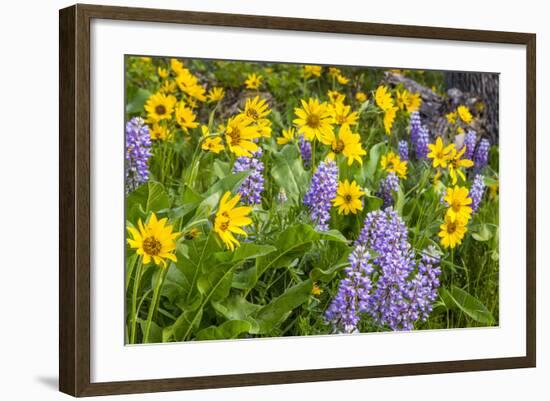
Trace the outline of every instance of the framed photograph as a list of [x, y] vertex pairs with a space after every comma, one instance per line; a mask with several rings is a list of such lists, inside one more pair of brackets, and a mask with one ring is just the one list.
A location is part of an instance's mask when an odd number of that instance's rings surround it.
[[535, 367], [535, 231], [535, 34], [82, 5], [60, 10], [60, 390], [74, 396], [84, 396]]

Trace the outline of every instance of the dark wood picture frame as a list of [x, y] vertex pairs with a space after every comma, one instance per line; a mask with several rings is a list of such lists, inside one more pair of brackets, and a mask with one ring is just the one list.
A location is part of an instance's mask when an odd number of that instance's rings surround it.
[[[536, 243], [536, 34], [396, 25], [243, 15], [85, 5], [75, 5], [61, 10], [59, 16], [59, 55], [60, 59], [59, 82], [60, 161], [59, 168], [59, 251], [60, 255], [59, 320], [59, 387], [62, 392], [75, 396], [86, 396], [275, 384], [472, 371], [534, 367], [536, 363], [536, 267], [535, 263]], [[92, 383], [90, 379], [90, 146], [90, 21], [95, 18], [102, 19], [155, 22], [335, 33], [413, 38], [517, 44], [526, 46], [527, 94], [527, 113], [526, 128], [527, 153], [526, 280], [526, 357], [517, 357], [358, 367], [289, 371], [183, 378]]]

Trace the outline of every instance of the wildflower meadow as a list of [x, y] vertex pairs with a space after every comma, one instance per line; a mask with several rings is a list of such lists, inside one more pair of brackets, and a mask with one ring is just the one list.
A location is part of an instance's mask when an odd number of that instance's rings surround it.
[[125, 60], [126, 87], [125, 128], [126, 260], [125, 264], [126, 344], [291, 336], [352, 334], [392, 331], [451, 329], [499, 325], [499, 159], [498, 134], [488, 123], [488, 110], [496, 108], [479, 92], [463, 93], [448, 85], [449, 72], [359, 67], [308, 65], [129, 56]]

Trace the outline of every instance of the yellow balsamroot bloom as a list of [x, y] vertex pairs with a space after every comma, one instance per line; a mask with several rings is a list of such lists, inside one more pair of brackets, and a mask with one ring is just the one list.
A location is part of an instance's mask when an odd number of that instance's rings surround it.
[[157, 70], [159, 77], [163, 79], [167, 78], [169, 74], [169, 71], [167, 69], [160, 67], [158, 67]]
[[440, 136], [436, 140], [435, 144], [427, 144], [430, 151], [427, 155], [428, 158], [433, 159], [432, 163], [434, 168], [440, 167], [445, 168], [447, 167], [447, 163], [450, 157], [450, 155], [455, 146], [454, 144], [450, 144], [445, 147]]
[[332, 90], [328, 90], [327, 95], [331, 104], [339, 103], [343, 103], [345, 98], [345, 95], [337, 91]]
[[209, 91], [206, 96], [208, 102], [217, 102], [223, 99], [225, 95], [225, 92], [223, 88], [219, 87], [214, 87], [209, 90]]
[[363, 209], [363, 205], [360, 198], [365, 194], [357, 184], [354, 179], [350, 184], [347, 179], [343, 182], [339, 182], [336, 198], [332, 200], [334, 206], [338, 208], [338, 213], [341, 214], [347, 215], [350, 213], [355, 214]]
[[144, 225], [139, 218], [138, 225], [139, 230], [133, 227], [128, 226], [127, 229], [132, 237], [126, 240], [132, 249], [136, 249], [136, 253], [143, 258], [143, 263], [147, 264], [153, 261], [157, 266], [166, 267], [166, 258], [176, 263], [177, 259], [174, 253], [176, 246], [176, 239], [182, 234], [178, 232], [173, 232], [173, 227], [167, 224], [167, 218], [157, 220], [155, 213], [152, 213], [148, 223]]
[[455, 124], [457, 120], [458, 115], [456, 111], [452, 111], [454, 112], [447, 113], [446, 116], [445, 116], [449, 124]]
[[176, 59], [171, 59], [170, 62], [170, 66], [172, 70], [173, 71], [178, 75], [182, 73], [185, 69], [184, 64], [180, 61]]
[[261, 84], [261, 80], [264, 78], [260, 75], [257, 75], [254, 73], [247, 75], [247, 79], [245, 80], [245, 84], [246, 88], [251, 89], [258, 89]]
[[348, 159], [348, 165], [352, 165], [355, 160], [362, 166], [362, 156], [366, 155], [366, 151], [362, 147], [360, 135], [351, 131], [349, 125], [344, 125], [339, 128], [338, 137], [332, 132], [322, 138], [323, 143], [331, 146], [331, 150], [327, 156], [328, 158], [333, 160], [337, 155], [342, 154]]
[[310, 98], [307, 103], [303, 99], [301, 100], [302, 108], [295, 108], [295, 114], [298, 118], [294, 119], [293, 123], [297, 125], [300, 133], [302, 133], [307, 140], [312, 141], [315, 139], [320, 140], [324, 137], [329, 136], [333, 131], [333, 127], [334, 121], [330, 111], [326, 103], [320, 103], [318, 99]]
[[245, 156], [246, 157], [251, 157], [252, 153], [258, 151], [258, 145], [253, 140], [260, 137], [257, 128], [252, 124], [252, 120], [243, 114], [238, 114], [238, 115], [229, 119], [225, 129], [225, 139], [230, 151], [239, 157]]
[[461, 159], [466, 149], [464, 145], [463, 147], [458, 153], [454, 146], [449, 157], [448, 166], [449, 173], [453, 186], [457, 181], [457, 175], [464, 181], [467, 179], [461, 169], [462, 167], [467, 168], [472, 167], [474, 164], [472, 160], [466, 159]]
[[289, 143], [293, 141], [295, 136], [295, 130], [294, 128], [291, 128], [287, 129], [283, 129], [282, 134], [282, 136], [277, 138], [277, 144], [282, 145]]
[[447, 188], [446, 193], [444, 200], [449, 206], [446, 215], [453, 221], [457, 219], [460, 219], [465, 221], [469, 220], [472, 212], [472, 208], [470, 207], [472, 200], [469, 196], [469, 192], [467, 188], [463, 187], [456, 186], [453, 188]]
[[196, 120], [196, 116], [190, 108], [187, 108], [183, 102], [179, 102], [176, 108], [176, 112], [175, 114], [177, 122], [183, 130], [187, 133], [189, 128], [190, 129], [198, 127], [198, 122], [194, 120]]
[[346, 105], [342, 102], [338, 102], [329, 105], [329, 110], [334, 120], [335, 124], [342, 125], [346, 124], [351, 125], [356, 125], [359, 117], [357, 112], [350, 112], [352, 108], [348, 105]]
[[264, 137], [270, 137], [272, 129], [271, 128], [271, 121], [267, 117], [271, 112], [268, 105], [266, 100], [257, 96], [253, 99], [247, 99], [245, 105], [245, 109], [243, 113], [247, 118], [251, 119], [257, 129], [259, 134]]
[[314, 76], [317, 77], [321, 77], [322, 67], [317, 65], [305, 65], [304, 68], [304, 76], [306, 79], [310, 78]]
[[444, 222], [440, 227], [441, 230], [438, 235], [441, 237], [441, 243], [445, 248], [449, 248], [453, 249], [457, 245], [461, 243], [464, 236], [467, 231], [467, 226], [466, 228], [467, 221], [460, 219], [453, 220], [446, 214]]
[[206, 138], [203, 142], [201, 146], [202, 149], [217, 154], [224, 150], [224, 146], [222, 142], [222, 138], [220, 137], [214, 137], [212, 138]]
[[376, 89], [375, 94], [375, 99], [377, 106], [381, 109], [385, 111], [394, 107], [394, 102], [386, 86], [380, 86]]
[[386, 134], [389, 136], [391, 135], [391, 130], [393, 126], [398, 108], [396, 107], [391, 107], [387, 109], [384, 112], [383, 122]]
[[171, 95], [166, 95], [162, 93], [157, 93], [150, 96], [147, 100], [144, 107], [147, 114], [147, 121], [155, 123], [161, 121], [161, 120], [170, 119], [177, 101], [175, 97]]
[[347, 85], [345, 84], [349, 83], [349, 79], [346, 77], [340, 74], [339, 73], [336, 77], [337, 81], [342, 85]]
[[469, 110], [466, 106], [462, 105], [461, 105], [457, 107], [457, 111], [458, 115], [463, 122], [469, 125], [473, 118], [473, 117]]
[[408, 112], [412, 112], [417, 111], [419, 110], [421, 103], [420, 93], [411, 93], [409, 92], [405, 100], [405, 106]]
[[165, 141], [172, 138], [172, 132], [168, 130], [169, 129], [165, 126], [155, 123], [150, 131], [150, 136], [152, 140], [160, 140]]
[[198, 84], [198, 78], [192, 74], [189, 70], [184, 68], [176, 77], [176, 82], [181, 91], [194, 98], [202, 102], [206, 101], [205, 90], [202, 86]]
[[236, 207], [236, 206], [240, 199], [240, 193], [231, 198], [231, 192], [227, 191], [220, 200], [220, 204], [216, 215], [214, 225], [214, 229], [229, 250], [233, 251], [235, 247], [240, 245], [239, 241], [235, 238], [234, 234], [239, 234], [247, 236], [247, 233], [241, 228], [252, 223], [252, 221], [247, 215], [252, 211], [252, 207], [246, 206]]
[[355, 98], [358, 102], [362, 103], [366, 101], [367, 100], [367, 96], [366, 93], [360, 91], [356, 93]]
[[320, 295], [323, 291], [318, 285], [317, 282], [313, 282], [311, 292], [312, 295], [316, 296]]
[[166, 94], [169, 94], [174, 93], [177, 87], [176, 82], [173, 80], [164, 80], [159, 90], [159, 92]]
[[402, 178], [406, 178], [407, 172], [407, 161], [402, 161], [399, 155], [395, 154], [392, 150], [387, 154], [382, 156], [381, 161], [381, 168], [388, 172], [394, 172], [398, 177]]
[[341, 70], [339, 68], [333, 67], [329, 67], [329, 75], [333, 77], [335, 77], [341, 74]]

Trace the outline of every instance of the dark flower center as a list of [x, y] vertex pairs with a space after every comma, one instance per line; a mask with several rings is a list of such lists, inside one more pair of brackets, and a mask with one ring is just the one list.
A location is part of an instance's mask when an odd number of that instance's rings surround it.
[[344, 196], [344, 200], [347, 202], [345, 203], [350, 203], [352, 200], [352, 196], [350, 194], [347, 194]]
[[164, 105], [157, 105], [155, 109], [155, 111], [158, 115], [162, 115], [166, 114], [166, 109]]
[[251, 108], [249, 109], [248, 109], [246, 113], [248, 117], [249, 117], [254, 120], [257, 120], [259, 118], [259, 114], [258, 114], [257, 110]]
[[456, 222], [449, 222], [447, 225], [447, 231], [449, 234], [453, 234], [456, 230], [457, 226]]
[[230, 138], [231, 144], [232, 146], [236, 146], [239, 145], [241, 140], [240, 131], [238, 128], [234, 128], [229, 132], [227, 134]]
[[316, 114], [309, 114], [307, 118], [306, 123], [309, 127], [314, 128], [318, 128], [320, 125], [320, 119], [318, 115]]
[[162, 247], [161, 243], [155, 238], [151, 236], [152, 237], [147, 237], [143, 242], [143, 248], [146, 253], [150, 255], [154, 256], [158, 255], [161, 251]]
[[345, 146], [345, 143], [340, 139], [336, 140], [338, 141], [333, 141], [332, 145], [332, 149], [334, 153], [340, 153], [344, 150]]

